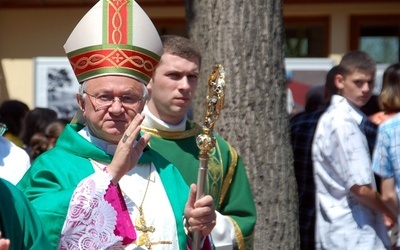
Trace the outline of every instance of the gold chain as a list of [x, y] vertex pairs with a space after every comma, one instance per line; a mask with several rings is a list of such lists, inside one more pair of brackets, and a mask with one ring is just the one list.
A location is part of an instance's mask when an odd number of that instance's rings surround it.
[[[136, 219], [135, 223], [135, 227], [137, 230], [142, 232], [142, 235], [137, 240], [135, 245], [140, 246], [144, 245], [150, 250], [152, 249], [152, 245], [161, 244], [172, 244], [172, 241], [163, 241], [151, 242], [150, 238], [149, 233], [153, 233], [156, 229], [152, 226], [148, 227], [147, 224], [143, 210], [143, 207], [144, 201], [146, 197], [149, 186], [151, 174], [151, 165], [149, 168], [149, 173], [147, 179], [147, 183], [146, 187], [141, 203], [139, 207], [135, 204], [133, 205], [138, 209], [139, 213], [139, 217]], [[89, 160], [93, 163], [99, 168], [101, 169], [97, 162], [89, 158]], [[123, 192], [121, 188], [122, 193], [128, 197], [129, 199], [129, 196], [124, 192]]]

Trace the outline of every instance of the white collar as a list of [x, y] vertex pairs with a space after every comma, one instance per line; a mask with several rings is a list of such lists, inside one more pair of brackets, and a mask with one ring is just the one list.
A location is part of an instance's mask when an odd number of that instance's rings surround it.
[[79, 134], [84, 138], [95, 145], [97, 147], [103, 150], [109, 154], [114, 155], [117, 145], [98, 138], [90, 134], [89, 129], [86, 125], [85, 127], [81, 129], [78, 133]]
[[363, 119], [366, 118], [367, 119], [365, 115], [362, 112], [362, 111], [349, 102], [347, 99], [342, 96], [338, 95], [333, 95], [331, 100], [331, 104], [334, 105], [341, 106], [346, 109], [351, 116], [355, 119], [358, 125], [360, 125]]
[[186, 127], [187, 115], [183, 118], [182, 122], [177, 125], [172, 125], [165, 122], [153, 115], [148, 108], [146, 104], [143, 111], [144, 115], [145, 113], [145, 118], [142, 124], [147, 127], [152, 128], [159, 130], [171, 132], [178, 132], [185, 131]]

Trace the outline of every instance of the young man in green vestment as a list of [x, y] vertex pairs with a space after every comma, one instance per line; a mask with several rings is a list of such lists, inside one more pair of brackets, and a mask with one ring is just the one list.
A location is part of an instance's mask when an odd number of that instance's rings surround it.
[[162, 156], [155, 151], [145, 149], [150, 138], [149, 134], [139, 135], [140, 127], [145, 115], [141, 114], [147, 98], [147, 90], [145, 86], [150, 79], [162, 53], [162, 45], [157, 31], [145, 13], [136, 2], [129, 0], [101, 0], [87, 13], [74, 29], [64, 46], [69, 60], [78, 80], [81, 84], [77, 98], [80, 110], [73, 120], [73, 124], [67, 125], [57, 141], [55, 147], [38, 157], [27, 173], [18, 184], [32, 203], [42, 220], [44, 229], [53, 247], [59, 249], [163, 249], [167, 250], [188, 249], [191, 232], [199, 232], [203, 239], [201, 249], [212, 249], [208, 236], [217, 221], [212, 197], [207, 195], [196, 201], [196, 185], [188, 186], [177, 169]]
[[[199, 149], [196, 143], [196, 138], [202, 131], [201, 127], [188, 119], [187, 114], [192, 103], [197, 85], [201, 61], [201, 55], [196, 45], [186, 38], [173, 35], [166, 35], [161, 37], [163, 45], [163, 55], [147, 87], [149, 91], [149, 99], [144, 111], [145, 117], [141, 131], [153, 135], [149, 143], [151, 149], [156, 151], [177, 167], [188, 184], [197, 182], [197, 176], [199, 164]], [[253, 249], [253, 232], [256, 221], [256, 209], [244, 165], [234, 148], [220, 136], [214, 134], [217, 142], [215, 148], [209, 153], [207, 191], [214, 199], [214, 204], [217, 211], [217, 223], [211, 234], [216, 249]]]

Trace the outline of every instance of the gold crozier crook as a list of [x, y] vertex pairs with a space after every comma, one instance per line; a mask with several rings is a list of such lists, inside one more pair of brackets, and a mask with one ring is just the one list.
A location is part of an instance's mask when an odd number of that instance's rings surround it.
[[[206, 99], [206, 112], [203, 127], [203, 133], [196, 138], [196, 142], [199, 149], [199, 164], [197, 184], [197, 191], [196, 200], [200, 199], [206, 193], [206, 183], [208, 167], [209, 151], [215, 147], [216, 141], [212, 134], [213, 128], [215, 123], [218, 118], [224, 104], [225, 90], [225, 73], [224, 68], [220, 63], [213, 66], [213, 72], [210, 74], [208, 82], [208, 93]], [[200, 250], [200, 239], [201, 237], [200, 232], [195, 232], [193, 236], [192, 250]]]

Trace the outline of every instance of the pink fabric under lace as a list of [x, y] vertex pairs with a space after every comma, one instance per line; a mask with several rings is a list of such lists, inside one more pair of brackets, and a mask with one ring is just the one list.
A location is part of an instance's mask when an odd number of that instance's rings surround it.
[[61, 235], [58, 249], [123, 249], [123, 245], [133, 242], [136, 238], [136, 233], [133, 225], [131, 221], [124, 201], [122, 195], [115, 186], [111, 184], [109, 175], [104, 172], [98, 172], [82, 180], [77, 187], [70, 201], [70, 205]]

